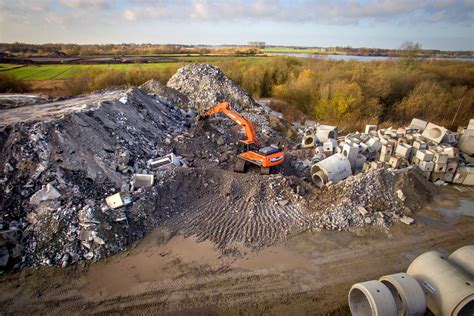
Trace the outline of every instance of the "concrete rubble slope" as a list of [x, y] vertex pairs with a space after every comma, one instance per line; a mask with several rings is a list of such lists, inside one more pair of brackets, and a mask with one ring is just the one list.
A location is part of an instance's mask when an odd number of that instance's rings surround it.
[[230, 78], [226, 77], [220, 69], [214, 66], [206, 64], [191, 64], [178, 69], [176, 74], [171, 77], [167, 84], [167, 86], [176, 90], [188, 97], [194, 107], [200, 110], [218, 102], [227, 101], [234, 105], [236, 110], [248, 109], [257, 106], [254, 100], [240, 87], [233, 82]]

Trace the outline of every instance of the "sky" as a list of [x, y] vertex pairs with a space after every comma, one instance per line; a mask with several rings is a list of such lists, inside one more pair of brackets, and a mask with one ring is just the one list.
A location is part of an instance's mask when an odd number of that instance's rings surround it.
[[418, 42], [426, 49], [457, 50], [474, 50], [474, 0], [293, 0], [235, 0], [231, 1], [215, 0], [47, 0], [0, 0], [0, 42], [101, 44], [110, 43], [144, 43], [207, 44], [211, 45], [228, 44], [245, 44], [251, 41], [263, 41], [271, 45], [331, 47], [336, 46], [399, 48], [404, 41]]

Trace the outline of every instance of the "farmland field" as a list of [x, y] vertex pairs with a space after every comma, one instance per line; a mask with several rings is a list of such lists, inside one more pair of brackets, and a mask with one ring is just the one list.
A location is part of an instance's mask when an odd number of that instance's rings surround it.
[[[163, 69], [172, 66], [177, 66], [192, 62], [197, 62], [216, 63], [227, 59], [230, 57], [217, 57], [188, 56], [184, 57], [176, 57], [167, 61], [156, 63], [138, 63], [116, 64], [54, 64], [32, 65], [10, 64], [0, 64], [0, 73], [10, 74], [21, 80], [64, 80], [73, 78], [78, 71], [90, 69], [117, 70], [126, 70], [132, 68], [142, 68], [154, 70]], [[237, 57], [236, 60], [250, 60], [253, 62], [258, 62], [266, 58], [264, 57]]]

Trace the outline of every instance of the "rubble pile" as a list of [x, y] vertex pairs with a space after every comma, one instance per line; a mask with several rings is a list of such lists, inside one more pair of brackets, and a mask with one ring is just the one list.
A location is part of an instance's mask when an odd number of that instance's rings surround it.
[[312, 213], [314, 224], [318, 229], [343, 230], [347, 230], [354, 227], [359, 227], [373, 225], [381, 227], [386, 227], [396, 221], [409, 218], [406, 214], [410, 214], [411, 210], [404, 205], [404, 197], [403, 193], [400, 189], [394, 190], [399, 181], [400, 175], [393, 171], [380, 168], [353, 176], [325, 188], [319, 195]]
[[[182, 133], [190, 126], [190, 120], [177, 108], [161, 103], [159, 99], [149, 97], [137, 89], [98, 93], [75, 99], [33, 106], [28, 115], [19, 116], [24, 121], [11, 124], [5, 123], [14, 118], [12, 111], [0, 114], [0, 119], [3, 125], [0, 133], [1, 161], [4, 167], [0, 174], [0, 218], [1, 252], [10, 258], [2, 266], [23, 264], [28, 265], [48, 264], [63, 265], [83, 259], [98, 259], [125, 249], [130, 242], [139, 238], [160, 220], [155, 217], [151, 220], [146, 216], [158, 210], [154, 206], [140, 209], [140, 202], [116, 210], [108, 206], [104, 199], [108, 196], [121, 191], [134, 201], [140, 200], [146, 188], [137, 187], [137, 175], [155, 174], [147, 162], [151, 159], [155, 159], [169, 152], [168, 144], [172, 142], [174, 135]], [[18, 247], [25, 247], [22, 256], [18, 258]]]
[[178, 91], [163, 84], [156, 80], [152, 79], [143, 84], [139, 88], [140, 90], [155, 97], [160, 100], [160, 102], [186, 109], [190, 107], [190, 101], [188, 97]]
[[32, 105], [44, 103], [48, 102], [48, 100], [42, 97], [34, 95], [14, 94], [0, 94], [0, 109], [7, 109], [12, 108]]
[[472, 157], [474, 145], [474, 119], [470, 122], [468, 128], [461, 128], [457, 134], [442, 127], [414, 118], [409, 127], [394, 129], [395, 128], [379, 129], [374, 125], [367, 125], [364, 133], [354, 133], [338, 138], [337, 127], [321, 125], [313, 129], [308, 127], [304, 132], [301, 147], [306, 148], [315, 148], [314, 155], [312, 159], [311, 176], [314, 183], [319, 187], [342, 180], [352, 175], [360, 172], [383, 167], [398, 169], [412, 165], [416, 166], [418, 171], [428, 180], [440, 185], [446, 182], [468, 185], [474, 185], [474, 158]]
[[230, 102], [237, 111], [259, 106], [242, 88], [229, 78], [225, 76], [223, 72], [217, 67], [207, 64], [191, 64], [180, 68], [169, 80], [166, 86], [175, 89], [190, 99], [190, 106], [196, 109], [201, 110], [217, 103], [225, 101]]

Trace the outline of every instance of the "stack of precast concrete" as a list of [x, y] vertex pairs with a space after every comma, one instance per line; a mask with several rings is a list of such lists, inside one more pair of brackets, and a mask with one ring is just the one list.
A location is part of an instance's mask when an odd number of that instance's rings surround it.
[[379, 279], [355, 284], [351, 288], [348, 296], [349, 306], [353, 316], [366, 315], [394, 316], [398, 315], [407, 316], [424, 315], [427, 307], [434, 315], [461, 316], [474, 315], [474, 245], [468, 245], [455, 251], [447, 258], [435, 250], [422, 254], [413, 261], [408, 268], [407, 273], [400, 273], [384, 276]]
[[392, 128], [378, 129], [376, 125], [367, 125], [363, 133], [356, 132], [342, 137], [338, 137], [338, 130], [336, 126], [319, 125], [305, 130], [301, 146], [305, 148], [314, 148], [313, 164], [310, 170], [313, 183], [319, 187], [342, 180], [352, 175], [360, 172], [383, 167], [389, 167], [393, 169], [401, 169], [414, 164], [426, 179], [439, 184], [446, 182], [468, 185], [474, 185], [474, 119], [471, 119], [468, 126], [459, 128], [457, 133], [452, 132], [443, 127], [414, 118], [409, 126], [396, 129]]

